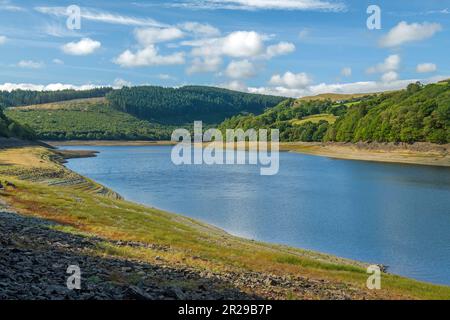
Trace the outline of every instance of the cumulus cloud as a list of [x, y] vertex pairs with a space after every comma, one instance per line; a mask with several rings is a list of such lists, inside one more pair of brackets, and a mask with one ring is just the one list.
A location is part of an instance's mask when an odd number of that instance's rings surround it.
[[295, 74], [289, 71], [282, 75], [276, 74], [278, 75], [273, 75], [271, 79], [270, 80], [270, 84], [277, 86], [284, 87], [286, 87], [290, 89], [299, 89], [304, 88], [311, 84], [312, 80], [306, 73], [301, 73]]
[[139, 44], [145, 46], [161, 42], [164, 42], [178, 39], [184, 37], [184, 33], [179, 29], [174, 27], [168, 28], [147, 28], [139, 29], [135, 30], [135, 37]]
[[45, 65], [41, 62], [37, 62], [32, 60], [22, 60], [17, 63], [17, 66], [21, 68], [38, 69], [43, 67]]
[[236, 91], [247, 92], [248, 90], [248, 89], [245, 83], [239, 80], [232, 80], [234, 81], [229, 81], [231, 82], [221, 84], [220, 87], [227, 89]]
[[253, 63], [246, 59], [247, 60], [235, 61], [236, 60], [231, 61], [229, 65], [227, 67], [225, 73], [229, 78], [235, 79], [239, 79], [250, 78], [256, 75], [256, 69]]
[[367, 69], [367, 73], [371, 74], [376, 73], [385, 73], [390, 71], [394, 71], [398, 70], [399, 67], [401, 62], [401, 58], [399, 55], [395, 54], [396, 55], [391, 55], [386, 58], [383, 63], [378, 64], [375, 66]]
[[266, 55], [269, 59], [270, 58], [277, 56], [284, 55], [294, 52], [296, 47], [293, 43], [287, 42], [280, 42], [280, 43], [273, 45], [268, 46], [266, 50]]
[[200, 73], [204, 73], [215, 72], [219, 70], [221, 66], [223, 61], [221, 57], [217, 56], [207, 56], [205, 57], [198, 57], [193, 59], [191, 66], [187, 69], [187, 73], [189, 74]]
[[382, 81], [385, 82], [392, 82], [396, 80], [398, 80], [398, 73], [394, 71], [391, 71], [384, 73], [381, 78]]
[[416, 70], [419, 73], [427, 73], [434, 72], [438, 69], [437, 68], [436, 64], [430, 63], [422, 63], [417, 65]]
[[4, 44], [7, 40], [7, 37], [5, 36], [0, 35], [0, 45]]
[[51, 61], [55, 64], [61, 65], [64, 64], [64, 63], [65, 62], [60, 59], [59, 59], [56, 58]]
[[347, 8], [343, 2], [332, 0], [327, 1], [323, 0], [182, 0], [170, 5], [173, 6], [177, 6], [195, 9], [206, 9], [213, 10], [217, 9], [240, 10], [290, 10], [313, 11], [342, 11]]
[[350, 77], [352, 74], [352, 69], [350, 67], [346, 67], [341, 70], [341, 75], [345, 77]]
[[263, 37], [259, 33], [252, 31], [237, 31], [230, 34], [223, 39], [222, 46], [222, 50], [224, 54], [233, 57], [250, 57], [255, 56], [261, 53], [264, 47], [263, 42]]
[[174, 53], [170, 55], [160, 55], [157, 48], [153, 44], [146, 47], [141, 49], [140, 49], [135, 52], [128, 50], [125, 51], [116, 58], [113, 62], [123, 67], [137, 67], [150, 66], [167, 65], [171, 65], [184, 64], [185, 60], [184, 53], [180, 52]]
[[84, 38], [77, 42], [70, 42], [62, 46], [62, 50], [67, 54], [71, 55], [75, 55], [79, 56], [88, 55], [93, 53], [101, 47], [101, 43], [98, 41], [93, 40], [89, 38]]
[[188, 73], [203, 72], [216, 72], [222, 63], [224, 57], [236, 58], [240, 58], [249, 62], [256, 59], [270, 59], [276, 56], [290, 53], [295, 50], [295, 45], [288, 42], [282, 42], [266, 47], [265, 42], [269, 37], [254, 31], [236, 31], [222, 37], [205, 38], [186, 41], [181, 42], [181, 45], [192, 47], [191, 54], [194, 57], [192, 61], [192, 66], [188, 68]]
[[419, 41], [427, 39], [433, 36], [437, 32], [442, 31], [442, 26], [437, 23], [429, 23], [425, 22], [421, 24], [417, 23], [408, 24], [407, 22], [403, 21], [389, 31], [385, 36], [380, 39], [380, 45], [384, 47], [394, 47], [399, 46], [405, 43]]

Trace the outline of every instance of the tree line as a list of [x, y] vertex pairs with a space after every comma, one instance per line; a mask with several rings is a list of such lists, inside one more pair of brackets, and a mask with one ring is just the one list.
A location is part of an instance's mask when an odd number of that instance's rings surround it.
[[[301, 102], [290, 99], [284, 101], [260, 115], [241, 115], [232, 117], [224, 121], [221, 125], [221, 129], [232, 128], [241, 128], [246, 130], [250, 128], [276, 128], [280, 130], [280, 138], [284, 141], [302, 141], [371, 142], [401, 142], [410, 143], [422, 141], [443, 144], [450, 142], [450, 80], [424, 86], [419, 82], [411, 84], [404, 90], [367, 96], [337, 103], [330, 100]], [[316, 123], [306, 121], [299, 125], [295, 124], [295, 120], [300, 120], [307, 116], [326, 113], [338, 116], [337, 120], [333, 125], [324, 120]]]
[[0, 108], [5, 108], [9, 107], [30, 105], [57, 102], [78, 99], [89, 98], [104, 97], [113, 88], [105, 87], [88, 90], [73, 90], [71, 89], [55, 91], [36, 91], [26, 90], [0, 91]]
[[267, 108], [273, 107], [286, 98], [239, 92], [219, 88], [199, 86], [187, 86], [179, 88], [167, 88], [152, 86], [141, 86], [139, 87], [127, 87], [109, 92], [106, 97], [112, 107], [120, 111], [129, 113], [139, 118], [164, 124], [184, 124], [191, 123], [196, 120], [201, 120], [207, 123], [220, 123], [225, 119], [234, 115], [242, 113], [249, 113], [258, 114], [263, 112]]

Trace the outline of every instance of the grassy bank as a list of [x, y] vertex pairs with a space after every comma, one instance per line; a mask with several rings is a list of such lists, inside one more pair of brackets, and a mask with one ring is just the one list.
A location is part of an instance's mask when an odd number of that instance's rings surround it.
[[[87, 253], [100, 257], [113, 257], [143, 261], [152, 264], [168, 264], [174, 267], [192, 268], [211, 278], [220, 277], [228, 279], [231, 285], [245, 292], [253, 293], [265, 298], [288, 299], [335, 299], [339, 298], [362, 299], [450, 299], [450, 287], [432, 285], [392, 275], [384, 274], [382, 278], [382, 289], [374, 291], [366, 290], [366, 264], [314, 252], [277, 245], [261, 243], [232, 236], [216, 228], [191, 219], [122, 200], [111, 191], [63, 167], [63, 155], [43, 147], [19, 147], [0, 150], [0, 180], [12, 182], [16, 187], [8, 187], [0, 191], [1, 200], [22, 214], [48, 219], [60, 223], [57, 227], [59, 231], [104, 239], [95, 250]], [[115, 245], [113, 241], [118, 240], [141, 245]], [[259, 278], [270, 279], [285, 279], [260, 283]]]

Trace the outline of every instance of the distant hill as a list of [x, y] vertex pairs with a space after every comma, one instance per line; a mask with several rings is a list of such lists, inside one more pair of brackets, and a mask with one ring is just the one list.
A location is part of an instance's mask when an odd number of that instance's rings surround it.
[[302, 102], [302, 101], [323, 100], [330, 100], [334, 102], [339, 101], [343, 101], [350, 100], [356, 98], [360, 98], [365, 96], [374, 95], [374, 94], [365, 93], [357, 94], [346, 94], [328, 93], [324, 93], [326, 94], [321, 94], [314, 96], [308, 96], [297, 99], [297, 101]]
[[[240, 128], [244, 129], [255, 128], [275, 128], [280, 129], [280, 138], [285, 141], [305, 141], [372, 142], [404, 142], [409, 143], [421, 141], [444, 144], [450, 142], [450, 80], [424, 86], [419, 83], [410, 84], [406, 90], [369, 95], [323, 95], [315, 99], [310, 98], [297, 100], [289, 99], [259, 115], [239, 115], [226, 120], [221, 124], [220, 128]], [[334, 102], [331, 98], [339, 100]]]
[[10, 118], [33, 129], [36, 133], [39, 139], [48, 140], [165, 140], [170, 139], [172, 128], [168, 126], [163, 126], [139, 119], [129, 114], [115, 110], [109, 106], [105, 98], [92, 98], [88, 99], [80, 99], [54, 103], [8, 108], [5, 112]]
[[202, 120], [207, 123], [214, 124], [222, 122], [225, 118], [244, 113], [261, 114], [267, 108], [273, 107], [285, 99], [281, 97], [244, 93], [220, 88], [200, 86], [187, 86], [179, 88], [167, 88], [151, 86], [140, 86], [138, 87], [125, 87], [119, 90], [115, 90], [108, 93], [106, 97], [112, 107], [117, 110], [129, 113], [139, 118], [155, 122], [166, 124], [182, 124], [191, 123], [196, 120]]
[[84, 98], [103, 97], [113, 89], [105, 86], [105, 88], [98, 88], [90, 90], [71, 90], [49, 91], [14, 90], [10, 92], [6, 91], [0, 91], [0, 108], [5, 108], [9, 107], [30, 105], [64, 101]]

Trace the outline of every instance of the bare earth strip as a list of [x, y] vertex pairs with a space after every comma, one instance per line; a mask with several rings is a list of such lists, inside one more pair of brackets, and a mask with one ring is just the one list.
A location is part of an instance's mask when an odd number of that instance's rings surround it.
[[381, 162], [398, 163], [439, 166], [450, 166], [450, 144], [438, 145], [426, 143], [404, 144], [394, 145], [396, 144], [366, 143], [353, 144], [351, 143], [306, 143], [299, 142], [295, 143], [282, 143], [280, 149], [284, 151], [290, 151], [313, 155], [322, 156], [339, 159], [357, 160]]

